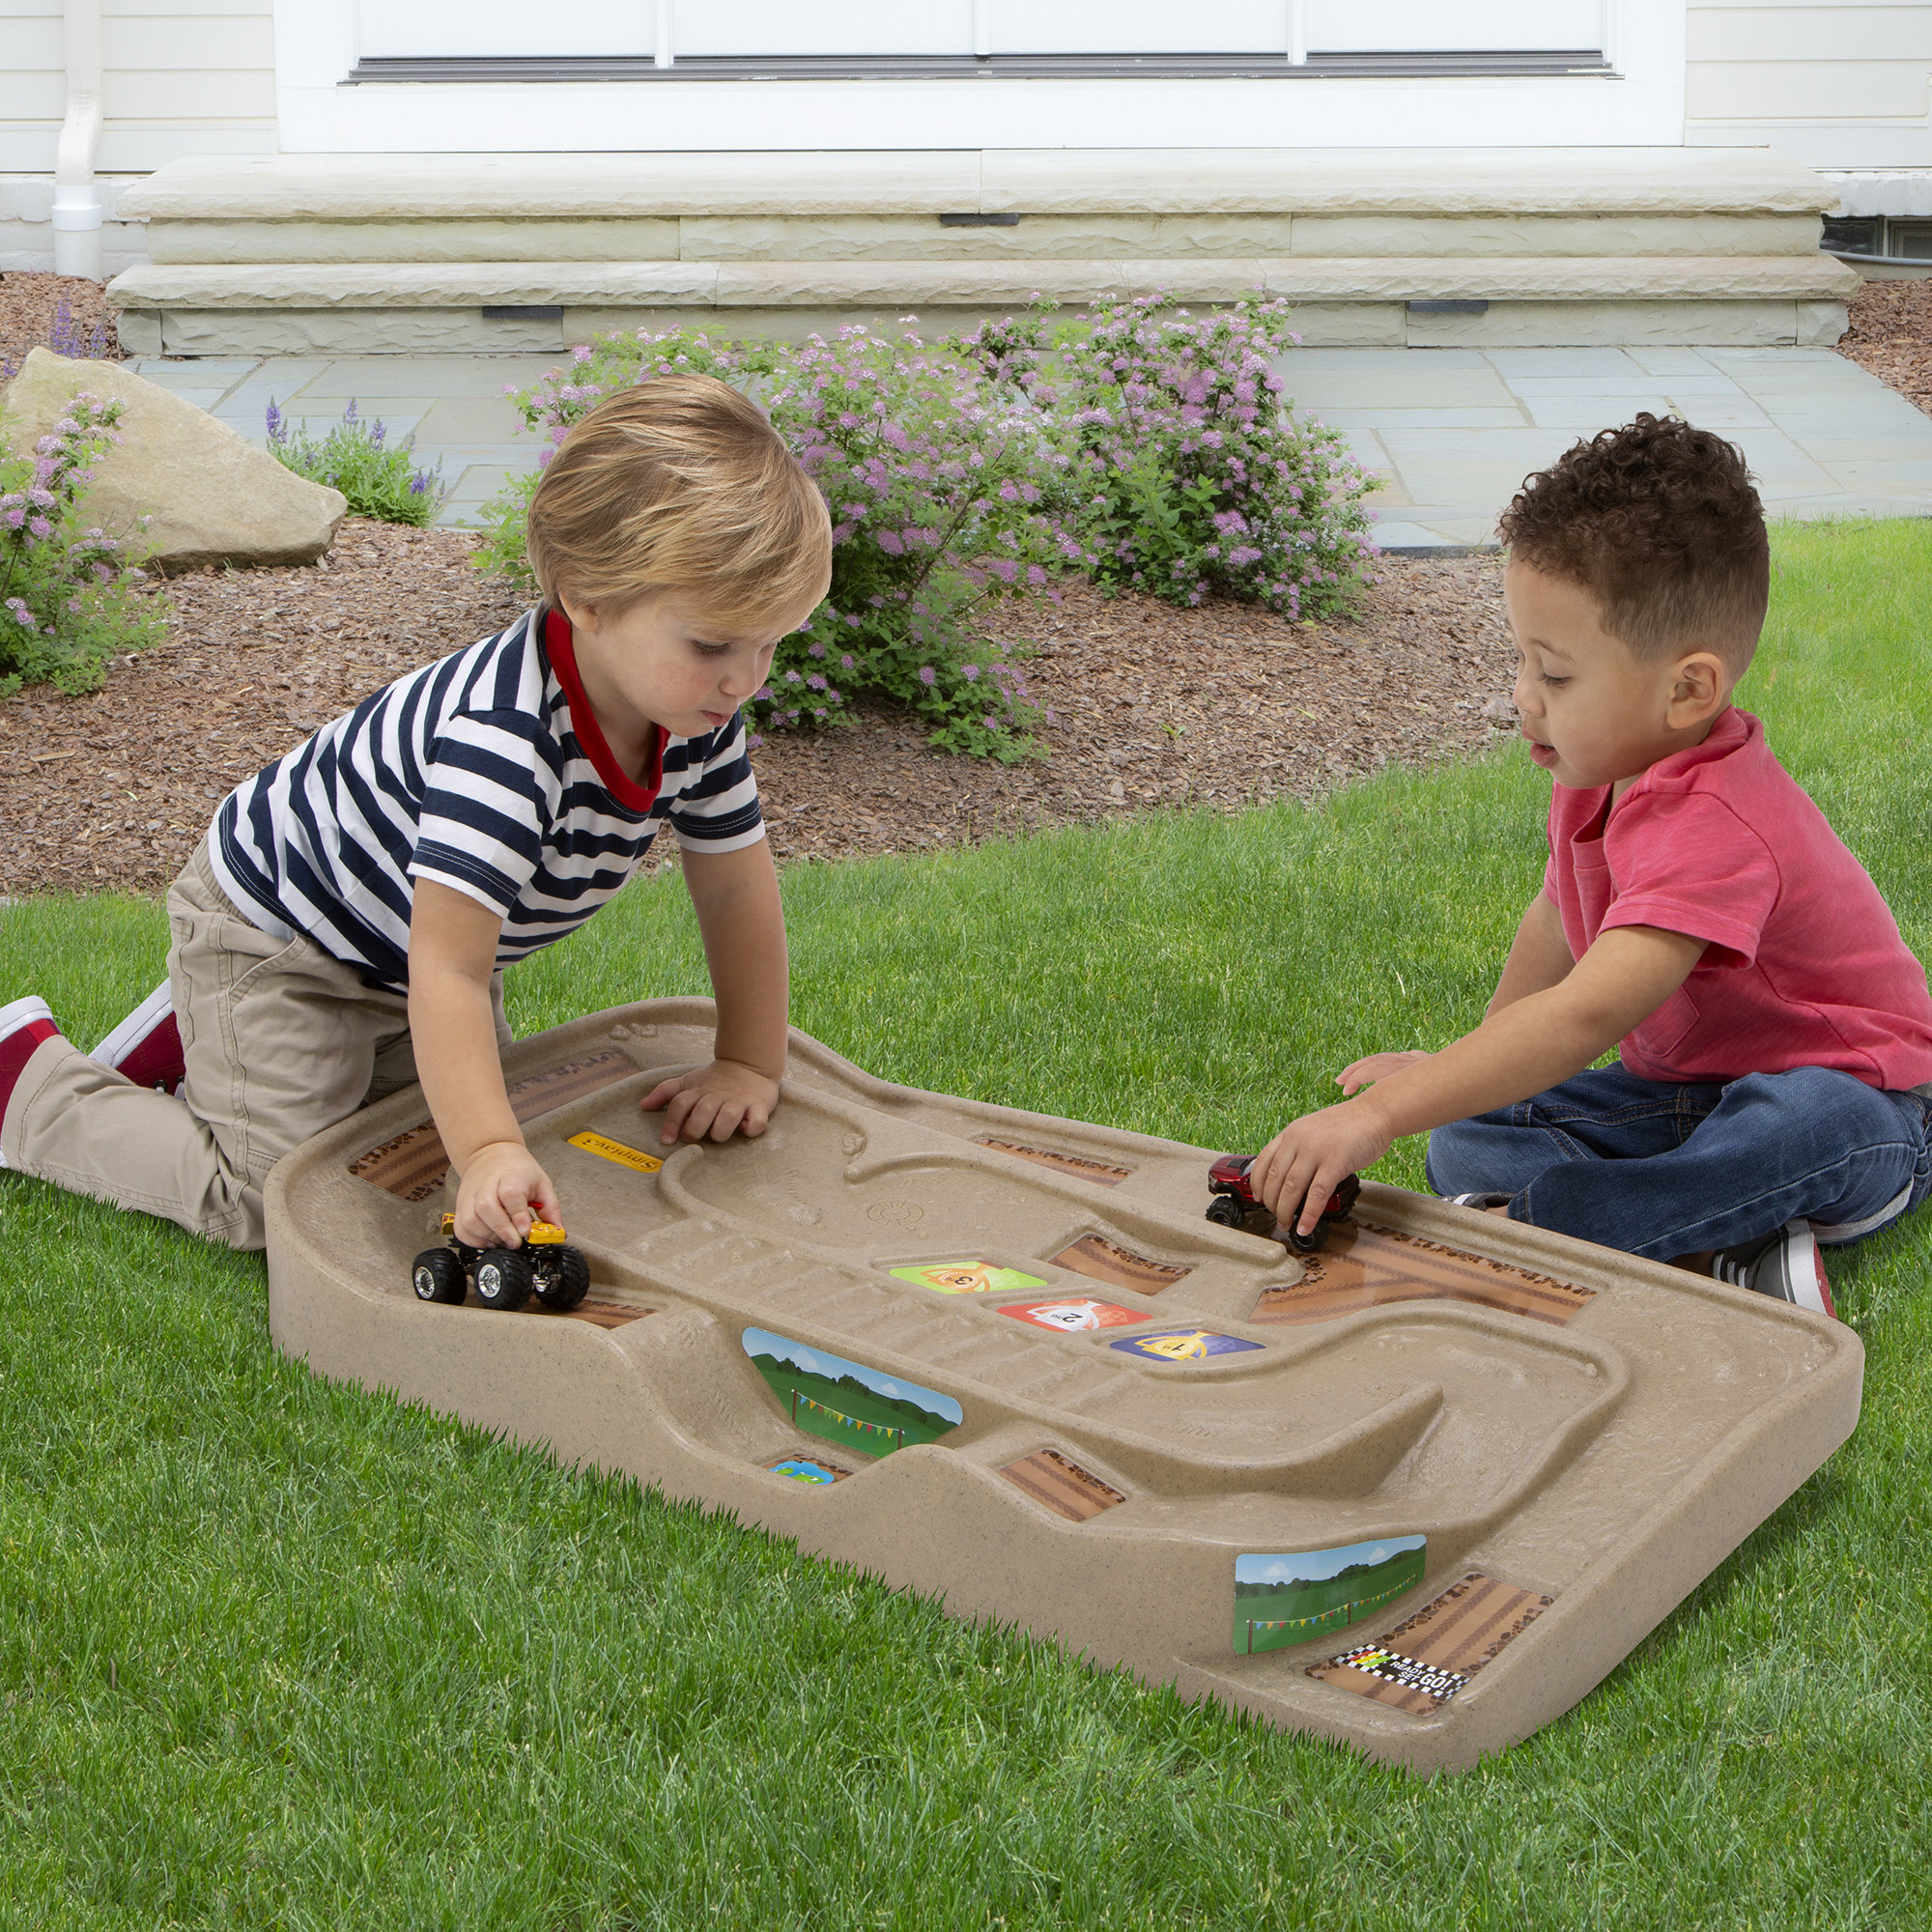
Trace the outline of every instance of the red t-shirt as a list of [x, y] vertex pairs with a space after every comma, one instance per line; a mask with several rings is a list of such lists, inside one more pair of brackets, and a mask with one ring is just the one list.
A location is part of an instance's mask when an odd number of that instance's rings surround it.
[[1609, 810], [1610, 788], [1554, 788], [1548, 819], [1550, 853], [1544, 889], [1560, 912], [1569, 947], [1578, 959], [1604, 929], [1650, 925], [1710, 942], [1682, 987], [1622, 1042], [1622, 1065], [1638, 1077], [1664, 1082], [1716, 1082], [1811, 1065], [1841, 1069], [1875, 1087], [1901, 1091], [1932, 1080], [1932, 1004], [1924, 969], [1908, 948], [1875, 885], [1814, 804], [1773, 755], [1758, 719], [1733, 707], [1722, 714], [1703, 744], [1662, 760], [1638, 778]]

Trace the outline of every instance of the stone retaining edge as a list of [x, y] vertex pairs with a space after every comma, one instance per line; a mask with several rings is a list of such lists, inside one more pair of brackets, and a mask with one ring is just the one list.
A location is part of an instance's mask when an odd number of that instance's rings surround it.
[[1846, 299], [1861, 285], [1857, 272], [1826, 255], [1762, 257], [1559, 258], [1297, 258], [1265, 260], [975, 263], [785, 263], [299, 264], [257, 267], [147, 264], [126, 270], [108, 285], [107, 299], [114, 309], [269, 309], [634, 306], [708, 308], [1024, 303], [1037, 294], [1075, 303], [1111, 290], [1171, 289], [1187, 300], [1228, 301], [1264, 293], [1271, 298], [1348, 302], [1458, 299], [1519, 301]]
[[1827, 213], [1837, 208], [1838, 186], [1772, 151], [1709, 148], [1476, 149], [1357, 150], [1261, 148], [1238, 150], [1061, 150], [570, 155], [193, 156], [170, 163], [122, 197], [124, 217], [295, 221], [497, 217], [985, 213]]

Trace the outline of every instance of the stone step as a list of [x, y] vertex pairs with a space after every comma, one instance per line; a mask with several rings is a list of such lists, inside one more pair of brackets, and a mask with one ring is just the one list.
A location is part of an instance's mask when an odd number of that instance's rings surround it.
[[171, 221], [331, 222], [858, 214], [1276, 214], [1818, 215], [1836, 207], [1837, 191], [1810, 171], [1765, 149], [1261, 149], [1061, 151], [1057, 150], [585, 155], [530, 154], [199, 156], [169, 163], [121, 200], [123, 217]]
[[1311, 258], [1172, 261], [607, 263], [148, 265], [126, 271], [108, 287], [126, 347], [138, 354], [262, 354], [384, 350], [558, 348], [605, 329], [713, 319], [718, 327], [750, 333], [801, 333], [853, 316], [890, 323], [911, 310], [939, 326], [1024, 306], [1039, 296], [1072, 306], [1105, 292], [1173, 291], [1187, 302], [1226, 302], [1260, 294], [1293, 301], [1306, 342], [1424, 346], [1435, 341], [1549, 344], [1624, 340], [1747, 343], [1835, 341], [1857, 274], [1816, 250], [1803, 257]]
[[1191, 262], [1263, 259], [1797, 256], [1818, 253], [1820, 221], [1815, 213], [1529, 214], [1504, 213], [1035, 213], [1004, 217], [858, 213], [802, 216], [751, 214], [544, 218], [492, 217], [342, 220], [151, 219], [149, 258], [162, 265], [270, 266], [310, 263], [771, 262]]
[[[1293, 300], [1309, 342], [1376, 344], [1657, 342], [1767, 344], [1833, 340], [1857, 277], [1818, 250], [1820, 215], [1836, 192], [1809, 171], [1762, 150], [1362, 151], [1259, 149], [581, 156], [537, 155], [203, 157], [170, 164], [121, 203], [148, 222], [153, 262], [120, 275], [109, 289], [130, 351], [185, 354], [560, 347], [599, 329], [727, 312], [734, 330], [788, 333], [930, 309], [955, 322], [1045, 298], [1074, 305], [1107, 290], [1169, 290], [1189, 302], [1224, 302], [1259, 293]], [[1409, 305], [1444, 302], [1491, 305], [1448, 316]]]
[[628, 261], [421, 264], [384, 262], [238, 266], [149, 264], [124, 272], [109, 293], [122, 309], [393, 307], [455, 308], [498, 305], [691, 307], [875, 305], [902, 300], [942, 307], [1026, 303], [1033, 295], [1080, 303], [1107, 291], [1171, 290], [1187, 299], [1220, 302], [1262, 295], [1297, 301], [1702, 299], [1841, 299], [1861, 285], [1855, 271], [1815, 249], [1804, 255], [1630, 258], [1331, 258], [984, 262]]

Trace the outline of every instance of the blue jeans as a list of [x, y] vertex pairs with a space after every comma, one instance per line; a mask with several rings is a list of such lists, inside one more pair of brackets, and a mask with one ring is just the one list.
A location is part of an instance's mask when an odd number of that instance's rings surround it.
[[1426, 1163], [1430, 1185], [1441, 1194], [1507, 1192], [1511, 1218], [1656, 1260], [1740, 1245], [1797, 1219], [1809, 1220], [1819, 1240], [1841, 1244], [1876, 1231], [1921, 1202], [1932, 1189], [1932, 1102], [1913, 1092], [1881, 1092], [1841, 1071], [1812, 1067], [1743, 1077], [1724, 1084], [1668, 1084], [1638, 1079], [1619, 1066], [1589, 1070], [1530, 1099], [1435, 1130]]

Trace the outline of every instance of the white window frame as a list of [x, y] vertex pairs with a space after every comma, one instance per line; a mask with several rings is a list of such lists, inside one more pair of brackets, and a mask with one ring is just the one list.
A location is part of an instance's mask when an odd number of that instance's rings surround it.
[[595, 153], [962, 149], [1681, 147], [1685, 137], [1686, 0], [1605, 0], [1605, 38], [1610, 75], [1367, 77], [1303, 79], [1076, 78], [696, 81], [341, 83], [357, 61], [358, 0], [274, 0], [279, 148], [283, 153]]

